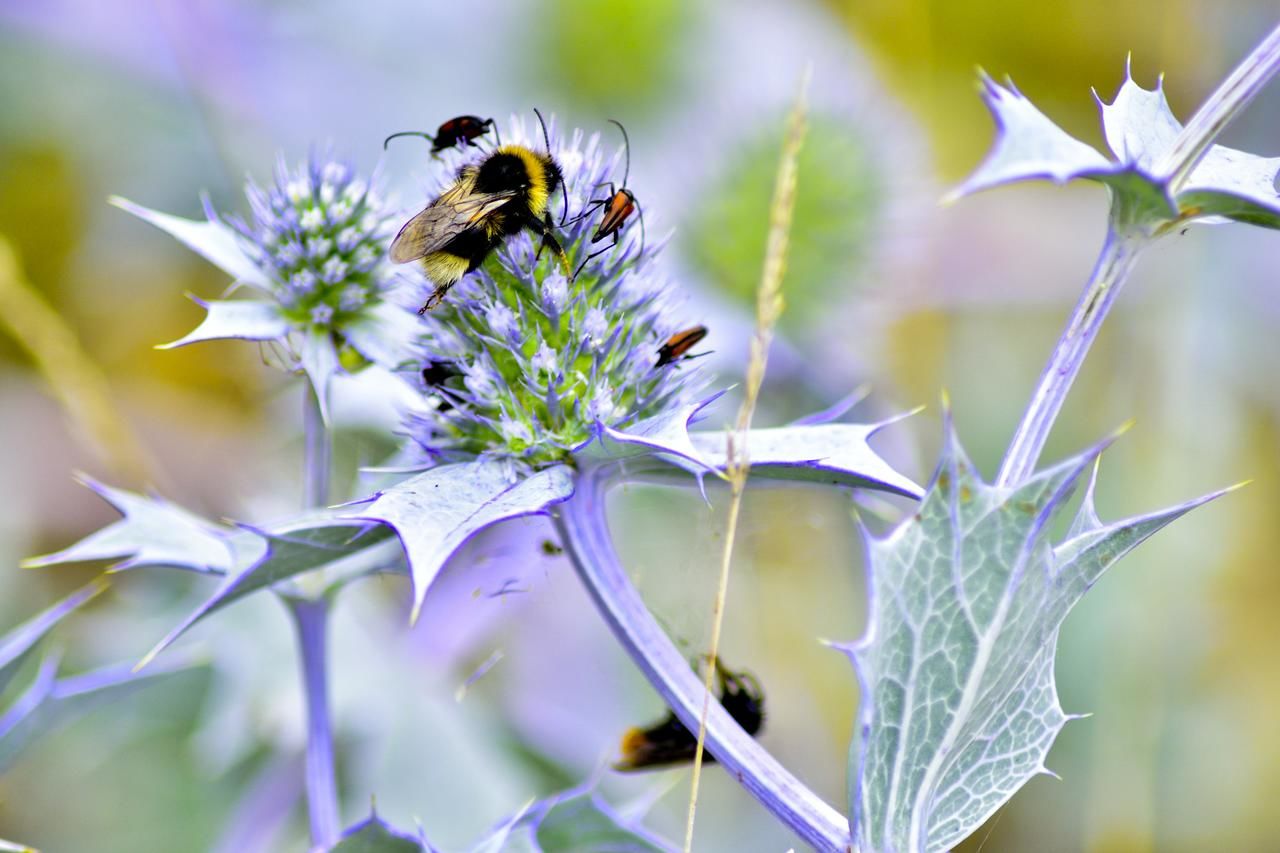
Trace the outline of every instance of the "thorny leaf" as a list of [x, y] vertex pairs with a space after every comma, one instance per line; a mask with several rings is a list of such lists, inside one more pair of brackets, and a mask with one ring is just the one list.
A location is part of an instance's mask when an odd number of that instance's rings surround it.
[[[747, 450], [753, 478], [822, 482], [876, 489], [918, 498], [922, 493], [920, 487], [894, 469], [869, 446], [867, 439], [898, 418], [875, 424], [830, 423], [828, 419], [842, 415], [856, 399], [850, 398], [797, 424], [787, 427], [750, 430]], [[594, 460], [613, 460], [655, 455], [700, 479], [708, 473], [722, 470], [726, 462], [726, 433], [721, 430], [688, 430], [702, 409], [719, 397], [717, 396], [646, 420], [625, 429], [601, 428], [597, 440], [585, 449], [585, 457]]]
[[997, 124], [997, 139], [985, 162], [952, 194], [953, 198], [1014, 181], [1045, 178], [1061, 183], [1081, 177], [1107, 184], [1113, 192], [1113, 216], [1123, 225], [1157, 233], [1163, 225], [1193, 221], [1217, 223], [1233, 220], [1280, 229], [1280, 198], [1275, 185], [1280, 158], [1266, 158], [1214, 144], [1178, 188], [1171, 187], [1168, 175], [1155, 174], [1155, 168], [1183, 128], [1172, 113], [1160, 81], [1152, 91], [1138, 86], [1127, 68], [1125, 79], [1111, 104], [1099, 100], [1105, 137], [1116, 160], [1109, 160], [1090, 146], [1070, 136], [1044, 115], [1010, 83], [1002, 86], [984, 74], [982, 94]]
[[335, 583], [393, 567], [400, 561], [396, 548], [384, 547], [391, 538], [390, 531], [377, 525], [360, 525], [342, 517], [320, 515], [314, 518], [254, 531], [266, 544], [265, 550], [256, 558], [230, 575], [213, 595], [203, 602], [144, 657], [137, 667], [142, 668], [196, 623], [211, 613], [252, 593], [310, 571], [321, 569], [331, 570]]
[[162, 349], [170, 349], [204, 341], [233, 339], [263, 341], [283, 339], [291, 328], [276, 303], [264, 300], [241, 299], [205, 301], [191, 296], [193, 301], [205, 308], [207, 312], [206, 316], [197, 327], [183, 337], [158, 347]]
[[602, 850], [611, 853], [666, 853], [678, 848], [639, 826], [638, 821], [624, 818], [597, 793], [591, 790], [592, 782], [542, 800], [529, 803], [491, 830], [481, 842], [471, 848], [470, 853], [597, 853]]
[[[848, 424], [838, 423], [755, 429], [749, 432], [747, 451], [752, 478], [821, 482], [887, 491], [918, 499], [923, 493], [919, 486], [893, 468], [869, 446], [868, 439], [886, 424]], [[701, 456], [717, 468], [722, 468], [726, 460], [725, 433], [697, 432], [691, 435], [692, 444]]]
[[217, 218], [206, 203], [206, 221], [189, 220], [148, 208], [118, 196], [111, 196], [110, 203], [165, 231], [221, 269], [237, 281], [260, 287], [267, 287], [268, 283], [257, 264], [245, 253], [238, 234], [230, 227]]
[[347, 519], [380, 522], [392, 528], [399, 537], [409, 564], [414, 591], [413, 620], [417, 618], [427, 591], [449, 557], [482, 529], [506, 519], [543, 513], [552, 505], [566, 499], [573, 493], [573, 476], [568, 466], [554, 466], [520, 479], [513, 479], [510, 466], [501, 461], [482, 460], [438, 466], [420, 473], [374, 495], [368, 505], [348, 514]]
[[95, 581], [66, 597], [31, 619], [0, 637], [0, 694], [2, 694], [38, 642], [63, 618], [105, 590], [106, 584], [101, 581]]
[[340, 841], [330, 849], [330, 853], [433, 853], [434, 849], [420, 835], [415, 835], [396, 829], [381, 819], [374, 811], [366, 820], [349, 828], [344, 832]]
[[116, 571], [145, 566], [182, 568], [205, 573], [223, 573], [230, 569], [234, 560], [233, 530], [212, 523], [158, 496], [146, 496], [110, 487], [82, 475], [81, 481], [125, 516], [64, 550], [24, 561], [23, 567], [38, 567], [70, 562], [101, 559], [126, 558], [112, 568]]
[[76, 676], [57, 678], [58, 657], [51, 654], [44, 660], [35, 680], [0, 717], [0, 773], [12, 764], [20, 752], [34, 740], [78, 716], [110, 703], [177, 673], [191, 670], [194, 665], [191, 661], [181, 661], [137, 675], [126, 666], [114, 665]]
[[1151, 514], [1104, 525], [1094, 511], [1092, 484], [1064, 543], [1050, 543], [1049, 529], [1103, 445], [1037, 475], [1015, 488], [998, 488], [982, 482], [947, 424], [948, 440], [934, 478], [917, 513], [883, 540], [868, 540], [872, 597], [868, 630], [860, 641], [845, 648], [855, 663], [863, 698], [851, 760], [852, 821], [861, 850], [944, 851], [961, 842], [1035, 774], [1045, 772], [1044, 757], [1069, 716], [1060, 709], [1052, 672], [1058, 631], [1069, 610], [1113, 563], [1160, 528], [1221, 492]]

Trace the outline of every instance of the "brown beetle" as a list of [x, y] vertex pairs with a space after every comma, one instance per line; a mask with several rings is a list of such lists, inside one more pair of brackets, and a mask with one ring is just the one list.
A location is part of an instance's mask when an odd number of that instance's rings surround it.
[[609, 192], [608, 197], [590, 200], [578, 218], [584, 218], [596, 210], [604, 208], [604, 216], [590, 241], [593, 245], [609, 237], [613, 238], [610, 245], [588, 255], [573, 274], [575, 279], [590, 260], [616, 246], [619, 240], [619, 232], [633, 212], [638, 215], [641, 229], [641, 253], [645, 243], [643, 213], [634, 195], [626, 186], [629, 175], [630, 146], [627, 133], [621, 122], [611, 119], [609, 121], [618, 126], [623, 134], [626, 154], [626, 164], [621, 188], [615, 189], [613, 182], [608, 182]]
[[673, 334], [658, 350], [658, 358], [654, 368], [659, 368], [675, 362], [683, 357], [690, 358], [697, 356], [685, 356], [688, 351], [706, 337], [708, 331], [706, 327], [700, 325]]
[[464, 115], [449, 119], [440, 125], [434, 136], [422, 131], [408, 131], [395, 133], [384, 139], [384, 151], [391, 139], [402, 136], [420, 136], [432, 142], [431, 152], [434, 157], [444, 150], [461, 145], [477, 145], [475, 140], [487, 133], [492, 128], [500, 147], [501, 141], [494, 118], [484, 119], [471, 115]]

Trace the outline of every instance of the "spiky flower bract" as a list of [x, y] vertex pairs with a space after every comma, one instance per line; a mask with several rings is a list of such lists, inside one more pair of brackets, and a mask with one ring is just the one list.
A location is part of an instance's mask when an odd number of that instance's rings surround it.
[[349, 163], [314, 151], [305, 163], [291, 170], [281, 157], [273, 184], [264, 188], [249, 180], [246, 191], [252, 213], [251, 223], [234, 215], [222, 216], [205, 200], [206, 221], [186, 220], [114, 196], [111, 202], [172, 235], [232, 276], [236, 285], [254, 289], [258, 297], [196, 301], [208, 311], [204, 320], [192, 331], [163, 348], [221, 339], [275, 341], [283, 345], [283, 369], [306, 372], [326, 420], [329, 382], [335, 374], [371, 363], [393, 369], [405, 360], [407, 343], [416, 325], [407, 311], [384, 298], [393, 280], [385, 246], [394, 222], [370, 179], [360, 177]]
[[339, 328], [379, 299], [389, 281], [384, 248], [392, 223], [371, 183], [359, 177], [350, 163], [313, 151], [305, 163], [292, 168], [280, 157], [273, 185], [263, 188], [250, 178], [245, 191], [252, 210], [252, 223], [234, 216], [227, 219], [247, 241], [246, 254], [262, 268], [285, 317], [294, 325]]
[[[620, 428], [686, 403], [700, 386], [697, 370], [680, 362], [657, 367], [658, 348], [673, 333], [692, 324], [677, 313], [671, 284], [655, 263], [662, 246], [655, 240], [644, 246], [638, 216], [633, 216], [618, 234], [618, 244], [588, 262], [587, 257], [610, 243], [590, 243], [602, 214], [593, 201], [608, 197], [608, 185], [621, 186], [623, 149], [605, 153], [598, 134], [558, 134], [553, 123], [549, 126], [551, 153], [562, 169], [568, 205], [556, 193], [548, 208], [560, 220], [553, 229], [568, 256], [562, 260], [547, 248], [539, 252], [540, 238], [526, 231], [509, 239], [480, 268], [450, 290], [442, 305], [425, 314], [414, 369], [429, 405], [406, 416], [409, 435], [428, 455], [472, 455], [502, 458], [530, 469], [566, 459], [603, 427]], [[515, 120], [502, 134], [504, 141], [544, 149], [540, 126]], [[451, 166], [488, 155], [471, 150], [451, 155]], [[587, 261], [576, 277], [566, 274]]]

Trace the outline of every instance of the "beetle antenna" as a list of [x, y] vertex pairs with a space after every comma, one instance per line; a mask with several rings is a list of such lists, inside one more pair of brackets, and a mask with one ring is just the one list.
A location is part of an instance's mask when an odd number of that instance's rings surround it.
[[629, 175], [630, 157], [630, 151], [629, 138], [624, 126], [619, 121], [612, 119], [608, 120], [620, 129], [624, 138], [625, 150], [625, 163], [624, 176], [621, 187], [626, 188]]
[[643, 255], [646, 243], [645, 226], [643, 212], [640, 202], [633, 200], [639, 220], [641, 235], [641, 240], [639, 252], [637, 259], [638, 261]]
[[395, 138], [403, 136], [419, 136], [433, 143], [434, 145], [434, 138], [426, 132], [420, 131], [405, 131], [391, 134], [384, 141], [384, 151], [386, 150], [390, 141]]
[[493, 129], [497, 142], [498, 147], [502, 147], [500, 132], [497, 122], [492, 118], [490, 118], [484, 123]]

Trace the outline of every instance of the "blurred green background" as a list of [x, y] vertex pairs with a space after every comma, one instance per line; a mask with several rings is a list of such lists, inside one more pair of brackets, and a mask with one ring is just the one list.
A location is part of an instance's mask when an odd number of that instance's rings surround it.
[[[668, 256], [693, 322], [706, 322], [726, 383], [740, 376], [782, 119], [806, 60], [814, 63], [812, 134], [803, 155], [785, 320], [761, 419], [788, 420], [870, 382], [867, 417], [927, 404], [930, 409], [886, 434], [882, 449], [923, 482], [940, 441], [936, 401], [949, 390], [963, 441], [990, 475], [1101, 241], [1106, 199], [1096, 186], [1020, 186], [939, 208], [936, 198], [982, 158], [993, 132], [975, 89], [975, 65], [1005, 75], [1068, 131], [1101, 146], [1091, 88], [1110, 99], [1130, 51], [1136, 79], [1150, 87], [1162, 71], [1174, 111], [1185, 117], [1273, 22], [1274, 6], [1260, 0], [1021, 3], [1013, 0], [697, 3], [663, 0], [363, 4], [285, 0], [104, 4], [83, 0], [0, 0], [0, 234], [17, 248], [26, 281], [0, 284], [0, 629], [12, 625], [101, 570], [101, 565], [23, 573], [20, 558], [62, 547], [112, 519], [111, 511], [71, 477], [78, 470], [128, 488], [150, 487], [207, 515], [251, 519], [288, 509], [297, 498], [296, 384], [264, 367], [254, 347], [219, 343], [165, 353], [151, 347], [187, 332], [201, 314], [182, 294], [218, 295], [223, 276], [172, 241], [104, 203], [110, 193], [192, 217], [205, 190], [220, 209], [240, 210], [243, 175], [267, 179], [278, 149], [293, 161], [324, 141], [386, 176], [407, 208], [419, 202], [432, 164], [409, 142], [381, 157], [383, 136], [471, 112], [499, 116], [541, 105], [569, 125], [613, 133], [608, 116], [626, 122], [634, 148], [631, 180], [653, 237], [674, 229]], [[1077, 384], [1045, 458], [1080, 449], [1131, 417], [1138, 423], [1105, 458], [1099, 497], [1104, 517], [1148, 510], [1250, 477], [1253, 484], [1175, 525], [1125, 561], [1069, 618], [1057, 672], [1065, 709], [1095, 715], [1067, 727], [1047, 762], [1063, 779], [1037, 778], [962, 848], [971, 851], [1258, 851], [1279, 849], [1280, 571], [1280, 400], [1276, 234], [1236, 228], [1202, 228], [1168, 241], [1144, 259]], [[540, 529], [480, 544], [450, 567], [432, 614], [408, 631], [399, 580], [368, 581], [343, 598], [334, 630], [334, 675], [346, 819], [358, 819], [371, 797], [402, 826], [419, 818], [436, 844], [458, 846], [529, 798], [581, 780], [610, 756], [623, 727], [661, 716], [661, 704], [607, 635], [565, 564], [539, 555]], [[89, 717], [41, 742], [0, 780], [0, 834], [52, 851], [304, 850], [306, 832], [297, 794], [302, 721], [284, 611], [264, 596], [210, 619], [193, 637], [214, 666]], [[847, 497], [818, 490], [764, 490], [749, 494], [730, 597], [725, 658], [760, 675], [770, 700], [765, 744], [828, 799], [841, 805], [857, 685], [844, 661], [817, 641], [856, 637], [864, 621], [862, 564]], [[626, 558], [656, 612], [691, 656], [705, 649], [724, 501], [636, 487], [617, 497], [614, 520]], [[139, 657], [189, 608], [200, 590], [186, 577], [131, 573], [59, 632], [72, 667]], [[785, 850], [793, 839], [714, 769], [703, 786], [697, 850]], [[605, 783], [614, 801], [656, 800], [651, 824], [678, 835], [688, 794], [687, 770]], [[1280, 88], [1264, 94], [1225, 141], [1267, 155], [1280, 148]], [[532, 593], [478, 605], [469, 564], [534, 566]], [[344, 466], [375, 461], [386, 432], [352, 424], [344, 433]], [[454, 690], [495, 650], [503, 659], [459, 701]]]

